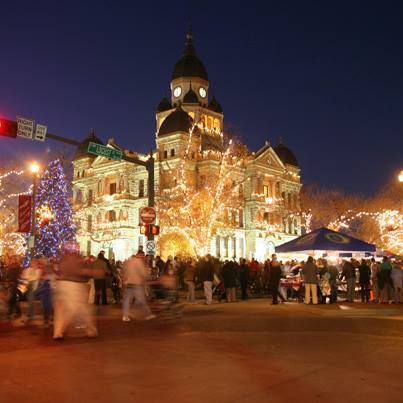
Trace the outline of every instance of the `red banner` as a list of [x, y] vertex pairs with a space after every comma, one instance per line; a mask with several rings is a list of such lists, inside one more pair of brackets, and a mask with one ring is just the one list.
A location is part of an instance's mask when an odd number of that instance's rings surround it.
[[29, 195], [20, 195], [19, 198], [18, 222], [18, 232], [30, 233], [31, 229], [31, 217], [32, 201], [32, 197]]

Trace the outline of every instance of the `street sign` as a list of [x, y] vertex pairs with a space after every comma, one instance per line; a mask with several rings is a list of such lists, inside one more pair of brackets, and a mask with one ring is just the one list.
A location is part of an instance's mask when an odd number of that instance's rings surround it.
[[156, 219], [156, 212], [155, 208], [151, 207], [142, 207], [140, 210], [140, 223], [143, 224], [147, 225], [150, 224], [154, 224]]
[[123, 155], [122, 151], [118, 150], [99, 144], [91, 142], [90, 142], [87, 150], [89, 153], [115, 160], [121, 160], [123, 156]]
[[150, 255], [154, 256], [156, 253], [156, 242], [152, 240], [148, 240], [147, 242], [146, 240], [146, 255]]
[[46, 136], [47, 132], [47, 126], [41, 125], [42, 124], [38, 124], [36, 125], [35, 136], [35, 140], [41, 141], [45, 141]]
[[32, 139], [34, 131], [34, 121], [21, 117], [17, 117], [17, 136]]

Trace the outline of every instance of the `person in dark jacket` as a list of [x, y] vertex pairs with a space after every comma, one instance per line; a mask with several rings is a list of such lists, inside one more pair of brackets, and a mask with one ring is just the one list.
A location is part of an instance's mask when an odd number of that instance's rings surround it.
[[8, 308], [7, 317], [9, 321], [12, 317], [12, 316], [15, 311], [15, 317], [21, 317], [21, 310], [17, 292], [18, 288], [18, 281], [21, 275], [22, 269], [20, 262], [19, 256], [11, 256], [9, 260], [10, 260], [6, 273], [6, 280], [8, 284]]
[[224, 282], [224, 284], [226, 291], [227, 301], [230, 302], [236, 302], [236, 282], [237, 270], [236, 263], [232, 261], [226, 261], [224, 265], [223, 266], [221, 274]]
[[309, 304], [312, 296], [312, 302], [314, 305], [318, 304], [317, 288], [318, 282], [318, 268], [314, 262], [312, 256], [309, 256], [307, 260], [302, 269], [302, 272], [305, 290], [305, 304]]
[[356, 277], [355, 268], [355, 267], [353, 259], [350, 260], [352, 261], [345, 261], [343, 265], [341, 277], [345, 279], [347, 284], [347, 298], [346, 302], [354, 303]]
[[370, 288], [371, 270], [369, 266], [366, 261], [367, 260], [362, 259], [360, 267], [359, 265], [359, 280], [361, 295], [361, 299], [363, 303], [369, 303], [370, 301]]
[[247, 294], [248, 280], [249, 269], [246, 263], [246, 260], [242, 258], [240, 261], [239, 272], [239, 277], [241, 288], [241, 296], [242, 300], [246, 300], [248, 298]]
[[203, 283], [206, 300], [206, 304], [208, 305], [212, 304], [212, 288], [214, 277], [214, 263], [212, 259], [211, 255], [205, 255], [200, 263], [199, 268], [199, 277]]
[[269, 288], [272, 298], [272, 304], [274, 305], [278, 304], [279, 286], [282, 275], [281, 265], [279, 261], [278, 262], [277, 257], [274, 253], [272, 256], [272, 260], [270, 266], [268, 284], [269, 282]]
[[107, 305], [107, 296], [106, 279], [110, 274], [110, 266], [109, 262], [104, 255], [104, 251], [101, 250], [93, 264], [94, 269], [100, 274], [94, 279], [95, 291], [95, 298], [94, 302], [97, 306], [102, 300], [102, 305]]
[[155, 262], [155, 266], [156, 266], [158, 270], [158, 274], [160, 278], [164, 273], [165, 263], [161, 257], [159, 256], [157, 256]]

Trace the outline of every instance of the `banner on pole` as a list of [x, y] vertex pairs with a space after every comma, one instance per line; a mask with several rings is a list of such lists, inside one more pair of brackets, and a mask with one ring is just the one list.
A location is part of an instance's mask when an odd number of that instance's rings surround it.
[[32, 200], [32, 196], [28, 195], [20, 195], [19, 198], [18, 221], [18, 232], [29, 233], [31, 230], [31, 218]]

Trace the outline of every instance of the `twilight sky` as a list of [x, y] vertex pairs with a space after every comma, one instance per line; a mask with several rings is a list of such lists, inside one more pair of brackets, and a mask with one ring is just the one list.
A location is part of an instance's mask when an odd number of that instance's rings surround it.
[[[287, 1], [236, 2], [232, 1], [175, 2], [99, 1], [14, 1], [2, 3], [0, 30], [0, 116], [14, 119], [16, 115], [34, 118], [37, 122], [47, 124], [50, 132], [78, 139], [84, 138], [93, 126], [104, 141], [111, 136], [124, 147], [145, 152], [155, 145], [155, 109], [162, 96], [168, 94], [172, 69], [183, 50], [188, 22], [192, 22], [195, 47], [209, 74], [210, 96], [215, 95], [224, 108], [225, 123], [235, 127], [250, 148], [257, 151], [267, 139], [276, 144], [280, 136], [295, 153], [301, 165], [303, 182], [335, 186], [350, 191], [372, 193], [383, 183], [391, 180], [403, 166], [403, 2], [339, 1], [335, 2]], [[51, 141], [43, 144], [0, 137], [0, 161], [43, 159], [59, 144]]]

